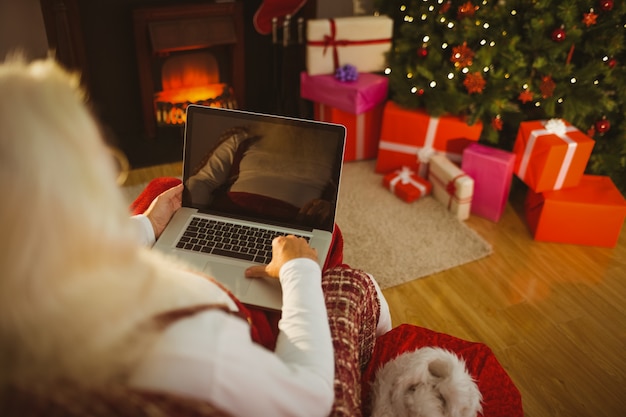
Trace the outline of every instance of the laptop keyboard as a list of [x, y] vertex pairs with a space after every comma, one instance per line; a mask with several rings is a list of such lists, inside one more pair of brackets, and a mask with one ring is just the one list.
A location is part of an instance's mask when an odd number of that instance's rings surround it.
[[[272, 241], [275, 237], [288, 235], [285, 233], [253, 226], [240, 225], [216, 220], [197, 217], [193, 217], [177, 244], [177, 248], [198, 252], [207, 253], [265, 264], [270, 262], [272, 254]], [[309, 242], [309, 237], [299, 236], [304, 238]]]

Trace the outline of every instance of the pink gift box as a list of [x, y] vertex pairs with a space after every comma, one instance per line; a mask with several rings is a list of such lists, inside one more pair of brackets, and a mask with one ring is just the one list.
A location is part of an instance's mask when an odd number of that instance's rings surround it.
[[515, 155], [510, 152], [482, 145], [477, 143], [472, 143], [463, 152], [462, 164], [461, 168], [467, 174], [474, 179], [474, 192], [471, 207], [471, 213], [493, 221], [498, 222], [504, 211], [509, 194], [512, 181]]
[[314, 102], [324, 104], [352, 114], [360, 114], [370, 110], [387, 99], [388, 89], [388, 81], [387, 77], [370, 73], [360, 73], [358, 79], [353, 82], [343, 82], [339, 81], [332, 75], [310, 75], [305, 72], [301, 72], [300, 85], [300, 94], [302, 98], [310, 100]]
[[410, 203], [426, 195], [430, 194], [433, 185], [425, 179], [420, 177], [413, 171], [407, 167], [402, 167], [402, 169], [388, 174], [383, 177], [383, 186], [388, 189], [397, 196], [403, 200]]

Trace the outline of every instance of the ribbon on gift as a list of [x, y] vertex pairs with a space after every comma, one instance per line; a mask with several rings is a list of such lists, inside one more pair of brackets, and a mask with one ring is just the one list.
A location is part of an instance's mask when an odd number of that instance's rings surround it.
[[[387, 141], [381, 140], [379, 143], [379, 149], [413, 155], [416, 155], [416, 161], [420, 163], [419, 155], [420, 151], [425, 147], [420, 146], [410, 145]], [[441, 154], [445, 155], [449, 159], [455, 162], [461, 162], [462, 158], [462, 154], [458, 153], [445, 152], [434, 150], [436, 149], [430, 148], [434, 151], [429, 155], [429, 159], [435, 154]]]
[[328, 48], [332, 46], [333, 56], [333, 65], [335, 70], [339, 67], [338, 46], [368, 45], [373, 44], [390, 43], [392, 39], [388, 38], [365, 40], [342, 40], [336, 39], [336, 23], [334, 19], [329, 19], [330, 27], [330, 35], [324, 35], [323, 40], [315, 41], [307, 40], [307, 45], [312, 46], [323, 46], [323, 56], [325, 56]]
[[431, 158], [436, 152], [433, 146], [437, 129], [439, 122], [439, 117], [430, 117], [427, 128], [425, 139], [424, 146], [419, 150], [417, 155], [419, 163], [419, 175], [425, 178], [427, 168]]
[[409, 167], [403, 166], [400, 171], [396, 171], [397, 175], [395, 178], [390, 181], [389, 185], [391, 193], [395, 193], [395, 187], [398, 182], [402, 184], [409, 184], [409, 183], [419, 189], [422, 197], [426, 194], [427, 188], [422, 184], [414, 179], [411, 175], [415, 174]]
[[571, 126], [566, 126], [564, 122], [560, 119], [552, 119], [543, 123], [546, 129], [538, 129], [531, 131], [520, 164], [518, 174], [520, 178], [525, 179], [530, 157], [534, 148], [537, 138], [541, 136], [553, 134], [567, 143], [567, 150], [555, 182], [554, 189], [560, 189], [562, 187], [576, 150], [577, 142], [567, 136], [568, 132], [578, 131], [577, 127]]
[[431, 171], [429, 175], [429, 179], [433, 179], [435, 183], [444, 188], [446, 192], [450, 197], [447, 205], [448, 211], [451, 207], [452, 201], [456, 201], [458, 205], [467, 204], [471, 203], [472, 199], [472, 196], [462, 199], [457, 196], [457, 187], [456, 183], [458, 179], [465, 177], [469, 177], [467, 174], [463, 173], [456, 176], [449, 181], [447, 183], [437, 176]]
[[[365, 123], [366, 122], [365, 118], [366, 114], [364, 113], [359, 114], [355, 115], [356, 121], [356, 134], [355, 153], [354, 160], [361, 160], [365, 158], [365, 132], [366, 128]], [[321, 103], [317, 103], [319, 111], [318, 117], [320, 121], [324, 121], [328, 122], [331, 120], [327, 120], [326, 111], [326, 105]]]

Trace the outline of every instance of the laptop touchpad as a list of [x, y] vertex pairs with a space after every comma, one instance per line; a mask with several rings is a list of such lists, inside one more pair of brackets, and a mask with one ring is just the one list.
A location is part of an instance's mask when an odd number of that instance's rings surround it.
[[214, 278], [229, 289], [235, 296], [240, 297], [246, 294], [251, 283], [252, 279], [247, 278], [244, 276], [245, 266], [225, 263], [217, 263], [209, 261], [203, 269], [205, 273]]

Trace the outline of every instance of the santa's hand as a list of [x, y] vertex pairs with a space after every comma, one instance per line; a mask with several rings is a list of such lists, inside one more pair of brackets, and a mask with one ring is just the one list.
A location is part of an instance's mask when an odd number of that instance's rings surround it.
[[308, 258], [318, 262], [317, 251], [309, 246], [308, 242], [303, 238], [293, 236], [280, 236], [273, 239], [272, 244], [272, 259], [268, 265], [259, 265], [248, 268], [245, 272], [245, 276], [249, 278], [261, 277], [278, 278], [281, 267], [287, 262], [293, 259], [302, 258]]

